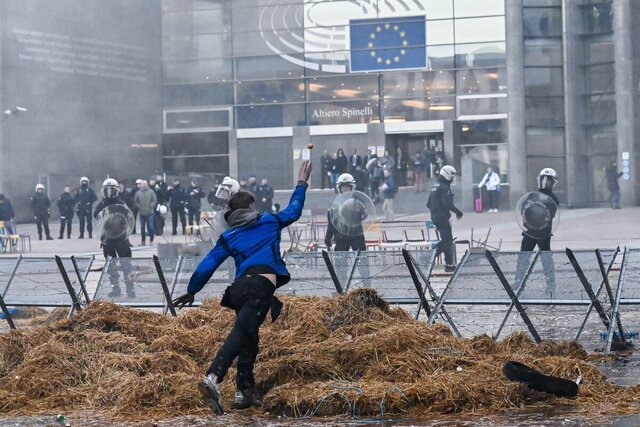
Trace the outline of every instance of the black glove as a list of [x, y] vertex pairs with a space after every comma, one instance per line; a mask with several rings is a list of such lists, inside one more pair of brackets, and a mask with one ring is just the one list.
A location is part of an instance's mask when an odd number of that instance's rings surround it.
[[172, 304], [174, 308], [182, 309], [185, 305], [187, 305], [191, 307], [194, 301], [194, 295], [187, 292], [179, 297], [173, 300]]
[[463, 213], [462, 212], [458, 212], [457, 211], [456, 216], [458, 220], [462, 218], [463, 217]]
[[327, 239], [326, 238], [324, 242], [328, 250], [331, 250], [332, 246], [332, 244], [331, 240]]

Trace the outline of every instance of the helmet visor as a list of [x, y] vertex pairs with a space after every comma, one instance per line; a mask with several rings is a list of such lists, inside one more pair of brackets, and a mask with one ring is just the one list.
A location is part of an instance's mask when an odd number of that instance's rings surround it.
[[221, 184], [217, 189], [215, 195], [216, 198], [224, 200], [228, 200], [231, 194], [231, 186], [225, 185], [226, 184]]
[[102, 189], [103, 196], [106, 198], [116, 198], [118, 194], [119, 189], [114, 187], [106, 187]]

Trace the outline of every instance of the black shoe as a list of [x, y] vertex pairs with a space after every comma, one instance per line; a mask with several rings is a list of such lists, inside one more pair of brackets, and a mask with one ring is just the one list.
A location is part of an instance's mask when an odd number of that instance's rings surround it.
[[260, 401], [252, 390], [244, 392], [240, 390], [237, 390], [235, 395], [234, 404], [234, 409], [244, 409], [248, 408], [252, 406], [256, 406], [257, 407], [262, 406], [262, 402]]
[[177, 235], [177, 231], [173, 231], [171, 235], [173, 236]]
[[89, 238], [92, 239], [92, 234], [90, 231], [89, 236]]
[[42, 240], [42, 235], [39, 235], [39, 240]]
[[54, 240], [52, 237], [48, 236], [47, 235], [46, 240]]
[[134, 229], [131, 234], [133, 235], [137, 234], [137, 231]]
[[59, 236], [58, 239], [63, 239], [64, 237], [63, 236]]
[[66, 237], [69, 239], [71, 239], [71, 235], [70, 234]]
[[454, 265], [445, 265], [444, 269], [446, 273], [447, 272], [454, 272], [456, 270], [456, 266]]
[[78, 238], [79, 239], [83, 239], [84, 237], [83, 233], [82, 235], [81, 233]]
[[205, 400], [212, 410], [214, 412], [219, 415], [225, 414], [223, 409], [221, 396], [220, 387], [215, 376], [213, 376], [213, 379], [208, 376], [202, 379], [198, 384], [198, 389], [201, 394]]
[[108, 297], [111, 298], [117, 298], [121, 296], [121, 288], [118, 286], [113, 286], [111, 290], [108, 294]]
[[509, 361], [503, 367], [502, 372], [509, 380], [523, 382], [529, 387], [534, 390], [553, 394], [565, 397], [575, 397], [578, 393], [578, 384], [573, 381], [558, 377], [548, 376], [519, 362]]

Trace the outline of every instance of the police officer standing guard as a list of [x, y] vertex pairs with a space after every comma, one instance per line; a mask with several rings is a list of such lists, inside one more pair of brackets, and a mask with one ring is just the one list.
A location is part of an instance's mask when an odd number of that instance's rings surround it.
[[30, 198], [31, 204], [34, 214], [34, 218], [36, 222], [39, 240], [42, 240], [42, 233], [44, 229], [46, 240], [54, 240], [50, 235], [49, 224], [50, 209], [51, 203], [49, 198], [45, 193], [45, 185], [38, 183], [35, 188], [36, 193]]
[[64, 192], [60, 196], [57, 201], [57, 205], [59, 210], [60, 216], [60, 230], [58, 239], [63, 239], [64, 237], [65, 226], [66, 226], [68, 239], [72, 238], [71, 237], [71, 231], [72, 221], [74, 216], [75, 200], [71, 193], [71, 188], [68, 186], [64, 186]]
[[89, 238], [92, 238], [93, 225], [92, 224], [92, 217], [93, 203], [97, 202], [97, 197], [93, 189], [89, 187], [89, 179], [86, 177], [82, 177], [80, 181], [81, 186], [77, 191], [75, 196], [76, 206], [76, 212], [78, 215], [80, 232], [79, 239], [84, 239], [85, 223]]

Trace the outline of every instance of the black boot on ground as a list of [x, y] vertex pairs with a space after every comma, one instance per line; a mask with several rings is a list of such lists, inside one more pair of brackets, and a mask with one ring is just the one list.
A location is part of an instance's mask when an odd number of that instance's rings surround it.
[[112, 286], [112, 288], [108, 295], [109, 298], [117, 298], [121, 296], [121, 288], [118, 286]]

